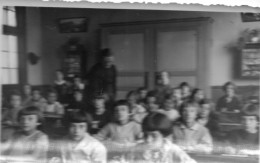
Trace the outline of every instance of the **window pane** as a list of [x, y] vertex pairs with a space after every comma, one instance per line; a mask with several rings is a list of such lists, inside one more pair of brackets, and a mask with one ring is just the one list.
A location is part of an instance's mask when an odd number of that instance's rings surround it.
[[2, 43], [1, 41], [2, 45], [2, 51], [9, 51], [9, 35], [2, 35]]
[[16, 53], [11, 53], [13, 52], [9, 53], [9, 68], [18, 68], [18, 54]]
[[15, 27], [17, 25], [16, 20], [16, 13], [14, 11], [10, 11], [10, 9], [7, 14], [8, 14], [8, 16], [7, 20], [8, 18], [7, 23], [8, 26], [12, 26]]
[[2, 60], [1, 63], [1, 67], [5, 67], [5, 68], [9, 67], [9, 53], [7, 52], [2, 52], [1, 55], [2, 55], [1, 60]]
[[9, 51], [12, 52], [17, 52], [18, 50], [17, 43], [18, 45], [17, 41], [18, 42], [17, 36], [8, 35], [10, 36], [8, 36], [9, 40], [8, 38], [9, 44]]
[[7, 25], [7, 19], [8, 11], [4, 9], [3, 14], [3, 25]]
[[18, 82], [18, 69], [10, 69], [9, 73], [10, 72], [9, 76], [10, 78], [10, 82], [9, 80], [10, 84], [17, 84]]
[[2, 69], [2, 84], [9, 84], [9, 69]]

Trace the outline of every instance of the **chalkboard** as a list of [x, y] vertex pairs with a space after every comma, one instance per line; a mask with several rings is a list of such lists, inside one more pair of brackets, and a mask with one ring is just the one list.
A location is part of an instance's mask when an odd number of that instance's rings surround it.
[[240, 77], [242, 78], [255, 79], [259, 79], [260, 73], [260, 43], [254, 44], [250, 43], [252, 44], [246, 44], [242, 50], [241, 54], [240, 63]]

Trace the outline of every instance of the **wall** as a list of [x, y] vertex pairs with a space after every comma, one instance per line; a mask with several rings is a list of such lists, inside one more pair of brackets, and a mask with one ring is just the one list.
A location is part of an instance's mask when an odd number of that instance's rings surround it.
[[40, 56], [40, 61], [36, 64], [34, 65], [30, 64], [28, 60], [27, 61], [27, 80], [29, 84], [34, 85], [40, 85], [44, 84], [43, 79], [44, 77], [42, 71], [43, 73], [43, 64], [46, 64], [46, 60], [42, 60], [42, 53], [42, 49], [41, 20], [40, 9], [38, 8], [26, 8], [26, 41], [27, 39], [26, 46], [26, 55], [31, 52], [32, 52]]
[[[234, 80], [239, 85], [257, 85], [259, 81], [253, 80], [241, 80], [233, 78], [233, 55], [230, 51], [230, 48], [235, 45], [241, 31], [247, 28], [255, 28], [259, 26], [259, 22], [247, 23], [242, 23], [241, 20], [240, 13], [225, 13], [193, 12], [162, 11], [153, 11], [145, 10], [147, 11], [131, 10], [117, 10], [79, 9], [56, 8], [41, 8], [43, 40], [42, 41], [44, 63], [49, 63], [43, 65], [44, 84], [47, 84], [53, 82], [53, 73], [52, 71], [61, 66], [61, 59], [64, 54], [61, 54], [58, 49], [65, 43], [68, 38], [76, 36], [76, 37], [80, 37], [82, 42], [86, 48], [88, 55], [88, 60], [87, 69], [95, 63], [95, 59], [99, 46], [100, 38], [98, 29], [98, 25], [103, 23], [120, 22], [142, 21], [179, 18], [202, 17], [211, 17], [214, 21], [212, 24], [212, 45], [209, 59], [210, 79], [210, 86], [216, 86], [221, 85], [227, 81]], [[70, 17], [85, 17], [89, 18], [89, 28], [87, 33], [69, 34], [63, 34], [59, 33], [57, 25], [57, 19], [62, 18], [68, 18]]]

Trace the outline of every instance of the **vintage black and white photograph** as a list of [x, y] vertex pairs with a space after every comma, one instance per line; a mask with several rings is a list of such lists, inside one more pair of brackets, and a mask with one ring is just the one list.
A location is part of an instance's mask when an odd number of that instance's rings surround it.
[[189, 11], [140, 9], [45, 7], [3, 6], [2, 10], [1, 61], [2, 104], [1, 108], [1, 151], [0, 162], [7, 163], [197, 163], [259, 163], [259, 97], [260, 53], [260, 24], [255, 22], [245, 22], [241, 18], [241, 12]]

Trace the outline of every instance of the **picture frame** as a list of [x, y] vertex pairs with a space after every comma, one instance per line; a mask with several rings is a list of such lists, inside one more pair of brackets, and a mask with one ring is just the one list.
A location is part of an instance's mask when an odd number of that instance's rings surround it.
[[58, 25], [60, 34], [61, 33], [76, 33], [87, 32], [88, 28], [88, 19], [84, 17], [77, 17], [75, 18], [62, 18], [58, 20]]
[[253, 22], [260, 21], [260, 13], [241, 13], [242, 22]]
[[260, 75], [260, 43], [249, 43], [251, 44], [246, 44], [244, 48], [241, 51], [241, 53], [239, 61], [239, 71], [240, 69], [239, 75], [241, 79], [259, 79]]

